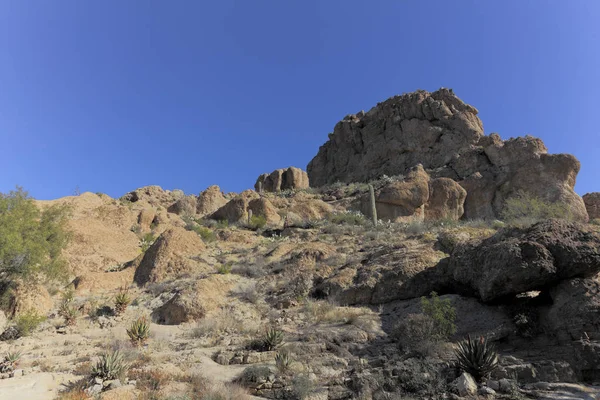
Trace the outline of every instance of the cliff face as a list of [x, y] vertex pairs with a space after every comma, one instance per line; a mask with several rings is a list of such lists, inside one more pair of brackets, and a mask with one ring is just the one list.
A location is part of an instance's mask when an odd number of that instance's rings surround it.
[[580, 164], [574, 156], [565, 154], [550, 155], [542, 140], [529, 136], [503, 141], [498, 134], [485, 135], [477, 109], [463, 102], [450, 89], [441, 89], [432, 93], [421, 91], [393, 97], [364, 112], [347, 116], [335, 126], [334, 131], [307, 167], [311, 186], [317, 187], [336, 182], [363, 182], [386, 175], [404, 174], [411, 168], [419, 164], [433, 177], [446, 177], [456, 181], [467, 191], [465, 218], [495, 218], [500, 215], [506, 199], [522, 191], [550, 202], [561, 202], [569, 207], [575, 219], [587, 221], [588, 217], [583, 201], [573, 190]]

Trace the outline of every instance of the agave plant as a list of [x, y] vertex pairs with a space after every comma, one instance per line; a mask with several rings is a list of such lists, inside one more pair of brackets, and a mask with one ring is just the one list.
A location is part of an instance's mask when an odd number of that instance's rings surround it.
[[75, 324], [78, 313], [78, 311], [70, 301], [65, 300], [61, 305], [58, 313], [65, 319], [66, 324], [70, 326]]
[[264, 347], [266, 351], [271, 351], [277, 348], [283, 341], [284, 336], [282, 331], [278, 329], [274, 328], [269, 328], [266, 332], [263, 338]]
[[130, 327], [126, 332], [134, 345], [140, 346], [144, 344], [148, 340], [150, 332], [150, 325], [148, 321], [145, 317], [141, 317], [134, 321]]
[[470, 374], [479, 382], [484, 378], [489, 376], [498, 366], [498, 355], [494, 347], [482, 336], [474, 340], [469, 335], [466, 340], [459, 343], [455, 353], [457, 360], [457, 365], [461, 370]]
[[116, 296], [114, 301], [116, 314], [118, 315], [122, 314], [130, 303], [131, 301], [128, 290], [125, 288], [121, 288]]
[[6, 353], [6, 354], [3, 361], [0, 362], [0, 373], [3, 373], [12, 372], [15, 368], [18, 362], [21, 357], [22, 353], [21, 351], [16, 351], [12, 352], [10, 351]]
[[91, 375], [92, 373], [92, 378], [99, 378], [103, 380], [112, 380], [120, 378], [126, 371], [129, 366], [125, 363], [123, 355], [117, 350], [110, 353], [102, 354], [96, 364], [92, 368]]
[[275, 357], [275, 361], [276, 367], [281, 374], [286, 373], [290, 368], [292, 361], [290, 354], [287, 350], [282, 350], [277, 353]]

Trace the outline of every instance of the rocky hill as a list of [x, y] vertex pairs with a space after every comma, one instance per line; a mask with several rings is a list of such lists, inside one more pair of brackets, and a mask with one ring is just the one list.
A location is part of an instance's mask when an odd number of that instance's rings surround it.
[[578, 220], [587, 221], [588, 216], [582, 199], [573, 191], [580, 164], [574, 156], [565, 154], [549, 154], [542, 140], [529, 136], [503, 141], [497, 133], [486, 136], [477, 109], [463, 102], [450, 89], [441, 89], [432, 93], [421, 91], [393, 97], [377, 105], [367, 112], [348, 115], [336, 125], [328, 140], [309, 164], [307, 170], [311, 185], [317, 187], [338, 182], [365, 182], [385, 176], [405, 174], [419, 163], [433, 178], [446, 177], [458, 182], [467, 192], [464, 208], [465, 217], [471, 219], [500, 218], [506, 200], [520, 191], [525, 191], [535, 197], [567, 206]]
[[[580, 198], [572, 191], [579, 164], [571, 155], [549, 155], [540, 140], [530, 137], [502, 141], [497, 135], [485, 136], [475, 109], [459, 100], [451, 91], [443, 89], [434, 93], [419, 92], [394, 98], [339, 123], [306, 172], [292, 166], [259, 176], [253, 190], [225, 194], [215, 185], [196, 195], [149, 185], [114, 199], [98, 192], [35, 203], [41, 208], [68, 204], [70, 241], [62, 254], [71, 273], [66, 281], [23, 280], [3, 295], [0, 334], [0, 399], [201, 399], [385, 400], [390, 399], [600, 399], [600, 227], [597, 220], [600, 201], [597, 192]], [[484, 374], [457, 364], [457, 348], [469, 336], [494, 348], [490, 353], [497, 362]], [[106, 374], [110, 363], [99, 364], [105, 354], [122, 356], [124, 365], [119, 374]], [[141, 340], [133, 333], [137, 322], [150, 330]], [[371, 222], [374, 207], [379, 221]]]

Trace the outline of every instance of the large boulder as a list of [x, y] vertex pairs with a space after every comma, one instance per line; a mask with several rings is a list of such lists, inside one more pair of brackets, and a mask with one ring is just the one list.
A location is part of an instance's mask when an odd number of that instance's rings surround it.
[[227, 200], [221, 191], [220, 186], [214, 185], [209, 187], [198, 196], [197, 203], [196, 213], [203, 216], [213, 213], [226, 204]]
[[140, 201], [144, 201], [155, 207], [161, 207], [168, 208], [175, 202], [185, 195], [179, 190], [167, 191], [169, 190], [164, 190], [159, 186], [153, 185], [140, 188], [130, 192], [121, 197], [121, 199], [133, 203]]
[[441, 220], [458, 220], [464, 215], [464, 203], [467, 196], [466, 190], [453, 180], [448, 178], [433, 179], [429, 183], [429, 198], [425, 208], [425, 219], [430, 221]]
[[260, 216], [265, 218], [268, 224], [277, 224], [281, 221], [281, 217], [278, 213], [277, 209], [273, 205], [267, 198], [263, 197], [251, 200], [248, 204], [248, 210], [251, 211], [253, 216]]
[[465, 217], [473, 219], [483, 218], [492, 219], [500, 217], [507, 199], [522, 191], [549, 202], [558, 202], [568, 206], [576, 220], [586, 222], [588, 217], [583, 201], [573, 190], [580, 165], [575, 156], [564, 154], [550, 155], [541, 140], [530, 136], [503, 141], [498, 134], [484, 135], [483, 124], [477, 116], [478, 110], [460, 100], [450, 89], [441, 89], [432, 93], [422, 91], [393, 97], [377, 105], [369, 111], [347, 116], [335, 126], [333, 133], [308, 165], [307, 170], [311, 185], [317, 187], [336, 182], [367, 182], [385, 175], [392, 176], [404, 174], [419, 163], [434, 178], [450, 178], [459, 183], [468, 192], [464, 208]]
[[503, 230], [477, 245], [459, 246], [452, 256], [449, 263], [449, 273], [454, 281], [453, 286], [471, 292], [485, 302], [534, 290], [541, 290], [558, 284], [564, 280], [576, 277], [590, 277], [600, 272], [600, 235], [588, 226], [562, 220], [548, 220], [524, 229], [515, 228]]
[[179, 199], [172, 205], [168, 208], [168, 212], [170, 212], [182, 216], [192, 216], [196, 214], [197, 204], [197, 200], [196, 196], [192, 195], [188, 195], [183, 197]]
[[309, 187], [309, 181], [308, 174], [304, 171], [295, 167], [288, 167], [290, 168], [274, 170], [271, 174], [266, 173], [259, 176], [255, 184], [256, 191], [262, 190], [266, 192], [277, 192], [283, 190], [290, 190], [305, 189]]
[[590, 219], [591, 220], [600, 218], [600, 192], [592, 192], [594, 193], [589, 193], [583, 196], [583, 200]]
[[260, 198], [260, 196], [255, 192], [251, 190], [246, 190], [232, 199], [208, 217], [215, 220], [225, 220], [230, 223], [243, 222], [247, 221], [250, 201]]
[[151, 245], [144, 255], [135, 272], [134, 278], [134, 282], [139, 285], [143, 285], [150, 282], [159, 282], [169, 278], [175, 278], [182, 275], [194, 272], [202, 272], [202, 268], [203, 264], [195, 258], [206, 249], [204, 243], [197, 234], [179, 227], [175, 227], [167, 230]]

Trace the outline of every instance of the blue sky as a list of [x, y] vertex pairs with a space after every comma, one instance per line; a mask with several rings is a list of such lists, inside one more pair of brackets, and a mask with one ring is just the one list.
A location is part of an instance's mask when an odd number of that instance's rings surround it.
[[600, 83], [600, 2], [593, 0], [467, 0], [393, 1], [319, 0], [159, 1], [1, 0], [0, 5], [0, 192], [22, 185], [36, 198], [49, 199], [72, 194], [76, 190], [108, 193], [114, 198], [143, 185], [157, 184], [168, 189], [181, 188], [187, 193], [197, 193], [214, 183], [228, 192], [251, 188], [258, 174], [291, 165], [305, 168], [337, 121], [347, 114], [367, 109], [393, 95], [420, 89], [452, 88], [462, 99], [478, 108], [487, 133], [497, 132], [504, 138], [529, 134], [543, 138], [550, 151], [575, 154], [583, 164], [576, 189], [580, 194], [600, 190], [600, 130], [598, 97]]

